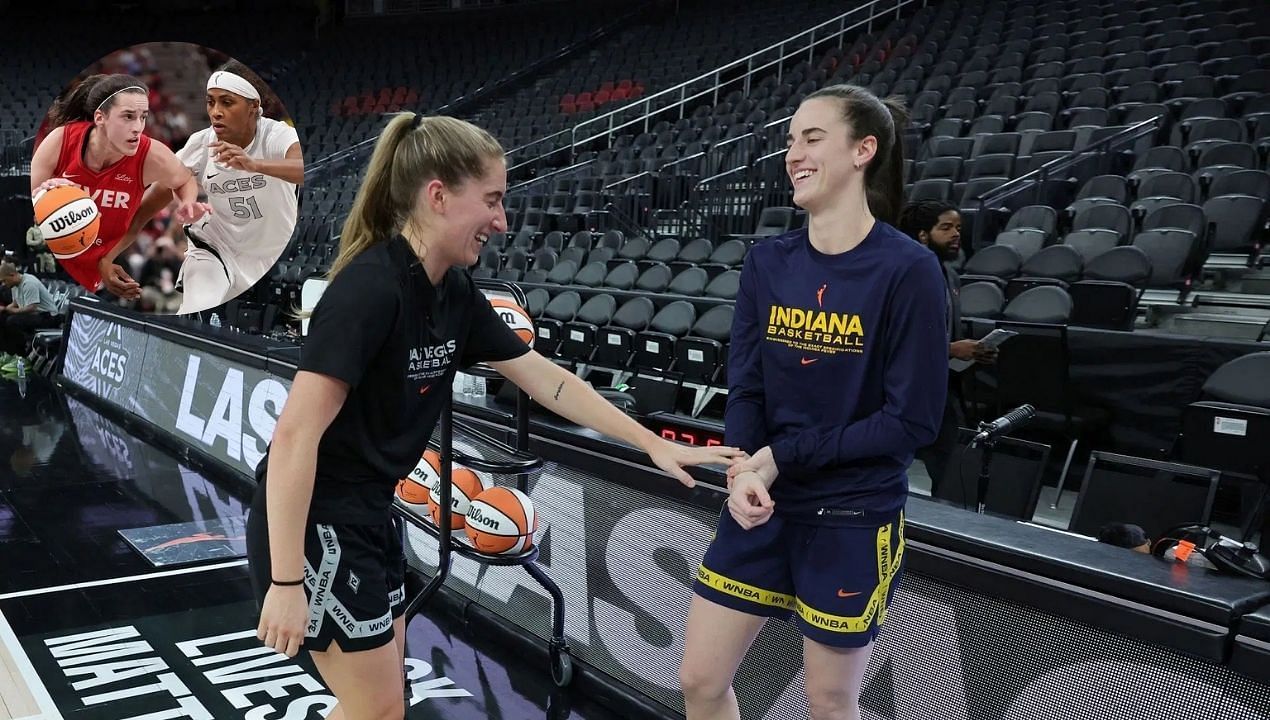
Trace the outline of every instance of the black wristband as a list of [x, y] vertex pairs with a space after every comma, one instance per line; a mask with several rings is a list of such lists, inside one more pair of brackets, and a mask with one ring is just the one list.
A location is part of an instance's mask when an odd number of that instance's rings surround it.
[[270, 579], [273, 585], [286, 587], [291, 586], [298, 586], [303, 584], [303, 579], [292, 581], [284, 582]]

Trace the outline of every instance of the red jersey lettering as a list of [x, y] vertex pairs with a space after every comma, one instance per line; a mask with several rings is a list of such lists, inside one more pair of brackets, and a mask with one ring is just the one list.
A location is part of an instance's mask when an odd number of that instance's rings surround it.
[[101, 223], [98, 238], [95, 244], [77, 257], [60, 260], [61, 264], [74, 279], [89, 290], [96, 291], [102, 285], [97, 263], [125, 234], [139, 206], [144, 189], [143, 180], [143, 169], [151, 144], [151, 138], [141, 134], [137, 152], [99, 170], [93, 170], [84, 163], [83, 155], [93, 122], [79, 121], [64, 125], [61, 151], [54, 172], [54, 177], [62, 177], [87, 188], [101, 215]]

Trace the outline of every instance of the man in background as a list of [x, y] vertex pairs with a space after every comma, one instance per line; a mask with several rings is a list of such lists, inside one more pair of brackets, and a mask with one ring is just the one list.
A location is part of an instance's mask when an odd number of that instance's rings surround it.
[[12, 302], [0, 308], [0, 370], [16, 363], [17, 357], [26, 354], [30, 339], [36, 330], [58, 326], [60, 322], [58, 306], [56, 300], [40, 280], [33, 275], [19, 272], [15, 264], [0, 261], [0, 282], [11, 291]]
[[[939, 258], [945, 277], [950, 359], [971, 360], [980, 363], [993, 363], [998, 351], [975, 340], [962, 339], [961, 317], [959, 301], [960, 277], [947, 265], [958, 258], [960, 250], [961, 217], [955, 206], [940, 200], [922, 200], [905, 206], [901, 216], [899, 229], [931, 250]], [[944, 416], [939, 433], [934, 443], [917, 451], [916, 458], [922, 461], [931, 480], [931, 496], [935, 495], [942, 481], [945, 470], [957, 443], [957, 432], [961, 419], [959, 374], [950, 370], [948, 391]]]

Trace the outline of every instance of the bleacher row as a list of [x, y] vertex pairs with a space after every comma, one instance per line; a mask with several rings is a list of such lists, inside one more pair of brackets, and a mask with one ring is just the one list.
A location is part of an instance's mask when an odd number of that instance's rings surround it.
[[[494, 101], [468, 119], [489, 130], [511, 150], [622, 106], [622, 96], [636, 100], [705, 72], [778, 41], [842, 11], [841, 5], [823, 0], [794, 0], [777, 5], [760, 0], [737, 0], [728, 4], [726, 22], [719, 22], [719, 5], [708, 2], [681, 2], [672, 11], [655, 12], [605, 42], [572, 59], [508, 97]], [[553, 150], [569, 140], [563, 136], [541, 148]], [[512, 162], [519, 162], [519, 153], [512, 153]]]
[[715, 304], [704, 307], [672, 292], [630, 294], [611, 288], [588, 288], [586, 292], [561, 286], [552, 294], [544, 288], [533, 288], [527, 295], [531, 313], [537, 311], [535, 349], [548, 357], [570, 364], [574, 369], [607, 370], [616, 379], [643, 372], [662, 374], [672, 370], [679, 381], [707, 386], [726, 386], [726, 354], [734, 307], [730, 304]]
[[606, 21], [604, 8], [577, 8], [571, 13], [528, 10], [506, 10], [499, 21], [483, 26], [481, 43], [472, 43], [468, 21], [460, 17], [435, 17], [424, 20], [395, 18], [392, 31], [382, 31], [383, 20], [351, 22], [329, 34], [321, 51], [306, 58], [304, 73], [282, 73], [274, 88], [293, 110], [307, 158], [314, 161], [377, 134], [385, 122], [381, 113], [437, 107], [491, 85], [583, 38]]
[[[1074, 277], [1109, 251], [1125, 246], [1135, 247], [1143, 256], [1143, 271], [1133, 284], [1140, 288], [1185, 289], [1191, 286], [1209, 252], [1254, 252], [1264, 224], [1265, 194], [1253, 194], [1257, 186], [1270, 186], [1270, 175], [1261, 171], [1245, 171], [1225, 176], [1236, 189], [1247, 189], [1251, 192], [1214, 195], [1199, 206], [1175, 194], [1143, 196], [1127, 208], [1114, 193], [1124, 190], [1122, 177], [1098, 176], [1086, 183], [1077, 202], [1062, 214], [1045, 205], [1027, 206], [1013, 212], [993, 244], [982, 249], [959, 267], [963, 273], [975, 276], [990, 276], [1007, 282], [1020, 274], [1064, 280]], [[1171, 176], [1159, 175], [1156, 179], [1171, 180]], [[1189, 176], [1178, 174], [1189, 183]]]
[[[937, 137], [931, 141], [930, 155], [912, 168], [914, 184], [910, 192], [915, 199], [936, 198], [964, 203], [1013, 177], [1031, 172], [1088, 144], [1079, 142], [1075, 130], [983, 134], [975, 138]], [[1244, 126], [1234, 119], [1206, 117], [1199, 114], [1212, 111], [1214, 106], [1198, 103], [1187, 106], [1174, 131], [1188, 129], [1190, 142], [1184, 146], [1164, 145], [1149, 148], [1135, 160], [1135, 170], [1149, 168], [1194, 174], [1197, 185], [1209, 183], [1222, 168], [1262, 169], [1270, 146], [1270, 96], [1255, 102], [1244, 119], [1258, 143], [1258, 148], [1247, 142]], [[1129, 125], [1153, 117], [1164, 117], [1168, 111], [1141, 105], [1128, 119]]]
[[[625, 290], [637, 285], [649, 292], [671, 291], [683, 295], [711, 294], [708, 286], [729, 270], [739, 270], [749, 246], [741, 239], [730, 239], [716, 246], [709, 240], [700, 237], [682, 246], [676, 238], [666, 238], [654, 242], [640, 235], [626, 240], [620, 230], [610, 230], [600, 236], [585, 230], [574, 233], [567, 246], [564, 233], [556, 230], [538, 238], [521, 232], [507, 248], [507, 236], [501, 232], [492, 235], [472, 272], [474, 277], [498, 279], [529, 284], [576, 284], [589, 287], [600, 285]], [[658, 268], [664, 268], [666, 284], [658, 285], [663, 273]], [[735, 287], [731, 295], [714, 294], [718, 297], [734, 298]]]
[[349, 95], [335, 98], [331, 103], [330, 114], [337, 117], [353, 117], [359, 115], [379, 115], [404, 111], [416, 107], [421, 99], [416, 89], [399, 85], [395, 87], [383, 87], [376, 91], [367, 90], [357, 95]]
[[640, 98], [645, 93], [645, 88], [641, 83], [627, 79], [623, 79], [616, 82], [610, 81], [603, 81], [595, 92], [583, 91], [576, 94], [569, 92], [564, 93], [560, 99], [560, 111], [565, 114], [586, 113], [602, 107], [611, 102], [621, 102]]
[[[909, 20], [898, 20], [876, 38], [862, 36], [851, 47], [834, 48], [823, 55], [817, 68], [806, 62], [787, 70], [777, 79], [775, 72], [752, 85], [747, 98], [734, 91], [722, 103], [697, 108], [676, 122], [660, 121], [639, 142], [629, 133], [611, 138], [610, 156], [592, 156], [600, 163], [627, 164], [619, 173], [611, 173], [615, 168], [597, 165], [593, 173], [606, 178], [606, 187], [616, 179], [659, 168], [672, 162], [670, 151], [680, 159], [751, 131], [758, 118], [753, 113], [760, 110], [772, 118], [787, 117], [802, 95], [832, 81], [851, 81], [869, 85], [878, 92], [907, 94], [916, 114], [914, 130], [923, 133], [934, 132], [963, 135], [964, 131], [1006, 131], [1006, 127], [996, 127], [992, 118], [1011, 119], [989, 113], [970, 112], [968, 101], [957, 99], [970, 90], [996, 94], [996, 98], [983, 101], [985, 111], [993, 101], [998, 109], [1004, 109], [1012, 90], [1016, 91], [1015, 97], [1056, 112], [1064, 107], [1050, 103], [1061, 89], [1053, 77], [1034, 77], [1026, 88], [1034, 94], [1055, 93], [1041, 97], [1029, 97], [1005, 80], [996, 87], [989, 84], [975, 88], [954, 84], [954, 80], [983, 81], [974, 68], [978, 63], [1016, 61], [1013, 56], [998, 57], [998, 41], [1005, 47], [1036, 46], [1034, 57], [1044, 61], [1049, 43], [1076, 43], [1077, 50], [1088, 51], [1086, 46], [1116, 27], [1114, 20], [1105, 28], [1074, 30], [1070, 36], [1036, 37], [1034, 31], [1044, 18], [1029, 18], [1012, 23], [1008, 29], [999, 24], [1006, 14], [1000, 6], [982, 12], [983, 28], [974, 40], [964, 34], [947, 40], [961, 18], [976, 18], [975, 4], [946, 4], [936, 13], [934, 8], [923, 9]], [[516, 96], [527, 101], [478, 114], [475, 119], [500, 132], [498, 117], [516, 117], [519, 128], [551, 113], [535, 105], [544, 95], [537, 93], [522, 98], [523, 93]], [[1182, 16], [1141, 23], [1143, 33], [1154, 28], [1161, 31], [1150, 36], [1157, 43], [1181, 40], [1172, 25], [1186, 25], [1190, 17]], [[696, 173], [688, 173], [686, 166], [676, 165], [677, 173], [707, 177], [712, 170], [739, 160], [753, 160], [753, 152], [740, 151]], [[1029, 135], [1037, 128], [1053, 128], [1053, 117], [1046, 125], [1035, 115], [1018, 119], [1023, 123], [1020, 132]], [[1223, 24], [1222, 28], [1199, 34], [1192, 32], [1186, 34], [1187, 41], [1195, 34], [1196, 41], [1215, 42], [1229, 32]], [[1042, 140], [1039, 152], [1059, 152], [1064, 146], [1062, 135]], [[1228, 54], [1244, 50], [1237, 43], [1221, 41], [1218, 48], [1204, 48], [1204, 53], [1213, 53], [1223, 46]], [[1011, 14], [1023, 14], [1036, 10], [1035, 6], [1011, 4]], [[952, 75], [959, 62], [964, 64], [966, 71]], [[1028, 34], [1037, 40], [1015, 38], [1016, 34]], [[1248, 54], [1232, 57], [1232, 62], [1241, 62]], [[1098, 103], [1089, 93], [1082, 102]], [[1020, 65], [1001, 69], [1013, 72], [1020, 71]], [[1041, 109], [1029, 109], [1025, 103], [1024, 112], [1040, 113]], [[981, 114], [985, 117], [979, 127], [973, 126]], [[632, 66], [612, 71], [632, 72]], [[732, 112], [737, 104], [745, 113]], [[915, 150], [922, 146], [921, 142], [911, 143]], [[718, 118], [706, 127], [705, 119]], [[1041, 76], [1053, 70], [1038, 69]], [[932, 126], [924, 131], [926, 118]], [[965, 58], [973, 47], [974, 57]], [[636, 160], [644, 161], [642, 165], [631, 165]], [[743, 143], [732, 143], [738, 151]], [[1151, 14], [1168, 15], [1166, 10]], [[1215, 56], [1204, 62], [1223, 59]], [[1196, 13], [1204, 8], [1196, 3]], [[1070, 146], [1078, 146], [1074, 136]], [[1054, 90], [1045, 90], [1050, 84], [1054, 84]], [[1243, 79], [1247, 84], [1256, 79]]]
[[[531, 246], [512, 246], [500, 253], [505, 236], [493, 235], [473, 273], [476, 277], [492, 277], [517, 282], [527, 289], [528, 312], [534, 318], [537, 332], [536, 351], [572, 365], [605, 369], [614, 374], [673, 371], [685, 383], [722, 387], [726, 385], [726, 351], [741, 265], [753, 238], [731, 238], [716, 246], [700, 237], [681, 247], [678, 240], [669, 237], [653, 243], [641, 235], [626, 239], [620, 231], [610, 230], [601, 235], [580, 231], [567, 240], [561, 231], [548, 232]], [[527, 270], [518, 267], [534, 251]]]

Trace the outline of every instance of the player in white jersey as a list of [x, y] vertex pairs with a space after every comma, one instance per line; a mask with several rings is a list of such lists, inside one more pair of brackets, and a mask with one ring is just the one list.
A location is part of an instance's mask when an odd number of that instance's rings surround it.
[[262, 93], [269, 92], [262, 81], [240, 63], [232, 61], [210, 74], [206, 90], [207, 110], [211, 126], [192, 135], [176, 157], [195, 175], [213, 211], [184, 229], [189, 242], [179, 278], [183, 296], [179, 314], [194, 313], [214, 308], [247, 290], [269, 271], [290, 241], [297, 219], [297, 186], [303, 183], [303, 160], [296, 130], [287, 124], [263, 116]]

